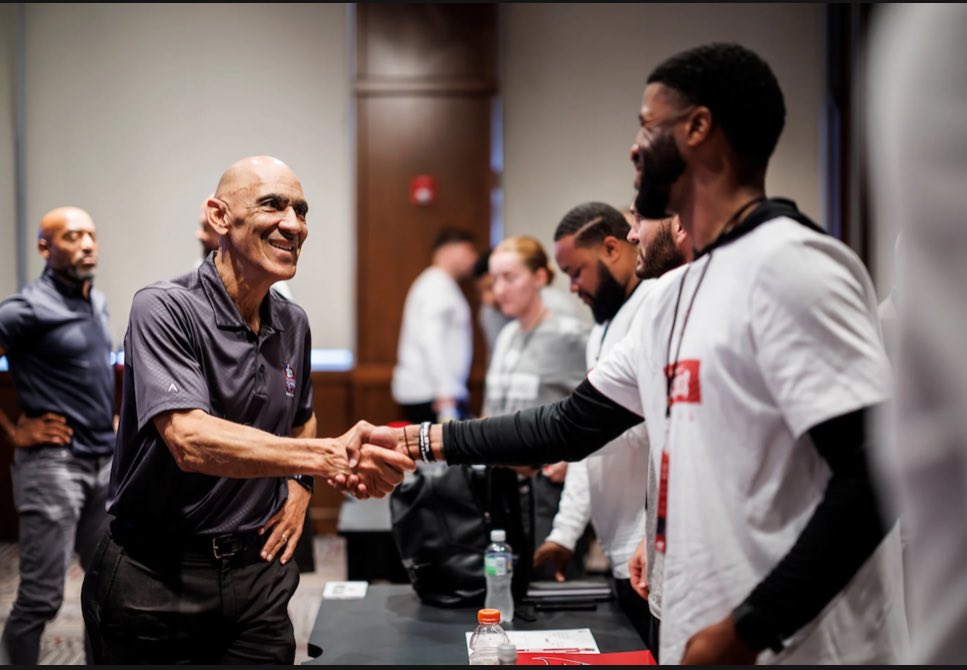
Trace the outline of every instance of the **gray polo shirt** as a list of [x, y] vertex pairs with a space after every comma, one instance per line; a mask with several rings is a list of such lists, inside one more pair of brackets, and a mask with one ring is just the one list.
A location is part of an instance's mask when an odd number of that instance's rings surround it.
[[310, 374], [310, 331], [304, 310], [269, 291], [261, 306], [261, 327], [257, 336], [242, 319], [214, 267], [212, 254], [197, 270], [173, 280], [155, 283], [135, 293], [124, 343], [125, 358], [120, 425], [107, 509], [119, 522], [139, 532], [178, 537], [252, 531], [260, 526], [284, 504], [287, 494], [285, 477], [234, 479], [180, 471], [151, 419], [169, 410], [199, 409], [220, 418], [286, 437], [312, 415], [312, 388]]
[[105, 295], [93, 289], [86, 300], [80, 287], [57, 278], [50, 270], [45, 270], [39, 279], [26, 286], [23, 290], [0, 303], [0, 348], [6, 350], [16, 393], [23, 411], [29, 416], [38, 416], [50, 411], [65, 416], [73, 432], [71, 451], [78, 456], [109, 456], [114, 450], [114, 372], [110, 362], [111, 340]]

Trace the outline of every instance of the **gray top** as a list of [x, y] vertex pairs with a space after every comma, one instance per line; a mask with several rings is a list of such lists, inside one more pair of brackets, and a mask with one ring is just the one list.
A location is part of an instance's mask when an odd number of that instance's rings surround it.
[[551, 312], [532, 331], [522, 333], [517, 320], [507, 324], [498, 336], [487, 373], [483, 411], [484, 416], [495, 416], [554, 402], [567, 396], [586, 376], [585, 351], [589, 327], [575, 318]]
[[88, 300], [84, 298], [80, 287], [57, 278], [50, 270], [45, 270], [39, 279], [26, 286], [23, 290], [0, 303], [0, 348], [6, 350], [17, 396], [23, 411], [29, 416], [38, 416], [50, 411], [65, 416], [73, 432], [70, 448], [76, 456], [110, 455], [114, 448], [114, 373], [110, 362], [111, 342], [106, 299], [102, 293], [91, 289]]
[[139, 291], [134, 297], [126, 336], [123, 392], [117, 450], [112, 470], [108, 509], [123, 524], [167, 536], [205, 535], [256, 530], [282, 505], [288, 495], [285, 477], [234, 479], [180, 471], [151, 418], [169, 410], [200, 409], [211, 415], [284, 437], [311, 418], [310, 337], [307, 316], [299, 306], [269, 292], [261, 305], [261, 331], [256, 335], [242, 319], [209, 257], [196, 271], [170, 281], [158, 282]]

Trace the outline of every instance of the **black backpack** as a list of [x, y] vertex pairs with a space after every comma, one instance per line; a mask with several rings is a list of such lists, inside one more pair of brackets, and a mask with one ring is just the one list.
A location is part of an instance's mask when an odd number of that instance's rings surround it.
[[483, 557], [492, 529], [504, 529], [515, 558], [512, 588], [517, 601], [526, 593], [533, 554], [531, 504], [525, 504], [522, 513], [521, 496], [531, 496], [529, 482], [519, 484], [515, 471], [500, 467], [445, 466], [441, 465], [420, 469], [391, 493], [390, 504], [393, 538], [413, 588], [423, 603], [445, 607], [482, 606], [487, 592], [483, 568]]

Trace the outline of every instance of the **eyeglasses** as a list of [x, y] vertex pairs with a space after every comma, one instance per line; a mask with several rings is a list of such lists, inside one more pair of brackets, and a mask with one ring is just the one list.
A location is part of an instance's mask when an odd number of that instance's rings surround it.
[[673, 116], [670, 118], [659, 121], [650, 126], [645, 121], [641, 124], [640, 128], [642, 132], [649, 136], [659, 129], [672, 125], [681, 121], [687, 117], [694, 110], [696, 106], [692, 105], [678, 114]]

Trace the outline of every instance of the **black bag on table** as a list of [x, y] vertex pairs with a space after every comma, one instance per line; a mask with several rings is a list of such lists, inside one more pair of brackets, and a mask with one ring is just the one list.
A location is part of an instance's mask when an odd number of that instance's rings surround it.
[[[393, 491], [390, 500], [393, 538], [413, 588], [423, 603], [445, 607], [482, 606], [486, 595], [486, 584], [483, 567], [483, 557], [492, 529], [504, 529], [515, 558], [512, 588], [516, 601], [526, 594], [533, 554], [532, 519], [525, 525], [521, 509], [521, 496], [531, 496], [528, 483], [519, 484], [515, 471], [500, 467], [445, 466], [441, 465], [421, 468]], [[532, 510], [532, 505], [526, 504], [524, 510]]]

